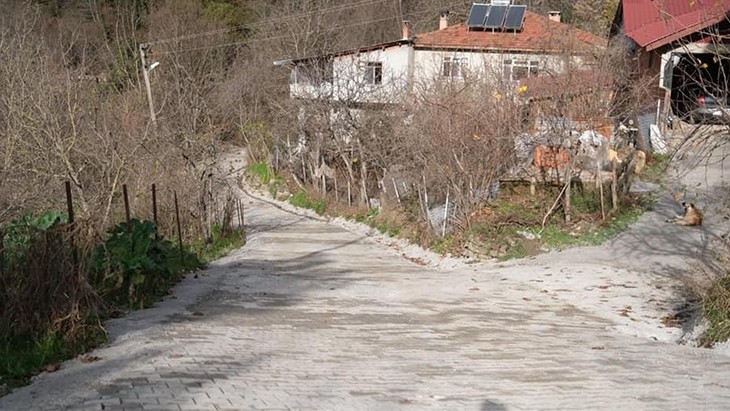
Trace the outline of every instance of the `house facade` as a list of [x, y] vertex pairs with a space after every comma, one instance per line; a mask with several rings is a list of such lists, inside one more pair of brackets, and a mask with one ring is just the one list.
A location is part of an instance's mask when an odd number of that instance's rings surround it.
[[469, 78], [492, 82], [503, 94], [518, 90], [520, 80], [532, 77], [557, 75], [573, 69], [590, 68], [598, 51], [606, 47], [606, 40], [560, 22], [560, 13], [552, 13], [547, 16], [532, 13], [523, 6], [495, 2], [494, 4], [474, 4], [466, 22], [450, 25], [447, 13], [441, 13], [439, 30], [421, 34], [412, 34], [408, 23], [404, 22], [402, 39], [327, 55], [277, 61], [277, 65], [290, 67], [291, 71], [290, 94], [292, 98], [333, 100], [352, 105], [393, 104], [410, 95], [415, 88], [432, 84], [437, 81], [458, 81]]

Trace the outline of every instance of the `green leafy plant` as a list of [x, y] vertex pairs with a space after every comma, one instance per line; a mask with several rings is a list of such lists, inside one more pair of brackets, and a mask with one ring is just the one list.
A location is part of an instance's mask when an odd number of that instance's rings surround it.
[[4, 236], [3, 241], [4, 251], [4, 255], [6, 267], [12, 267], [19, 264], [24, 264], [28, 249], [32, 246], [37, 238], [53, 227], [58, 224], [64, 224], [68, 221], [66, 214], [55, 211], [49, 211], [36, 216], [32, 213], [28, 213], [22, 217], [12, 221], [4, 229]]
[[128, 226], [124, 221], [108, 231], [109, 236], [103, 245], [97, 249], [97, 269], [102, 276], [96, 280], [97, 289], [104, 298], [117, 304], [131, 306], [136, 305], [143, 306], [147, 303], [156, 299], [181, 277], [186, 270], [196, 268], [201, 265], [198, 258], [188, 252], [184, 259], [185, 264], [180, 261], [179, 250], [169, 241], [157, 235], [156, 227], [153, 222], [133, 219]]

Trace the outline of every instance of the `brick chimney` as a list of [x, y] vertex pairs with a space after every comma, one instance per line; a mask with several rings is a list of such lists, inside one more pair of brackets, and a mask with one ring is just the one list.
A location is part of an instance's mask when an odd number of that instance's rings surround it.
[[402, 24], [402, 38], [403, 40], [410, 39], [411, 37], [411, 25], [409, 21], [404, 20]]
[[447, 10], [443, 10], [440, 15], [439, 26], [439, 30], [443, 30], [447, 28], [448, 26], [448, 21], [449, 11]]
[[548, 16], [551, 21], [560, 22], [561, 22], [561, 12], [559, 11], [548, 11]]

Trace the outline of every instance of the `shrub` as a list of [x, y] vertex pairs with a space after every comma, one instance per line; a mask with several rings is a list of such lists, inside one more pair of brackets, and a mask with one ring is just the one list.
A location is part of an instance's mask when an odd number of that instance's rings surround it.
[[105, 335], [99, 323], [97, 311], [99, 300], [87, 279], [83, 257], [84, 238], [76, 238], [75, 245], [71, 240], [71, 234], [79, 235], [83, 228], [83, 224], [77, 225], [76, 233], [71, 232], [72, 227], [65, 223], [66, 216], [57, 212], [48, 212], [38, 216], [29, 213], [5, 226], [2, 276], [0, 280], [0, 377], [12, 387], [27, 382], [29, 376], [39, 371], [43, 365], [80, 352]]
[[188, 270], [201, 267], [197, 256], [185, 251], [184, 261], [180, 255], [180, 250], [169, 241], [157, 235], [156, 225], [152, 222], [133, 219], [128, 226], [126, 222], [120, 223], [108, 231], [109, 236], [103, 245], [97, 248], [96, 257], [96, 277], [95, 284], [101, 296], [106, 300], [121, 306], [137, 306], [142, 307], [158, 298]]

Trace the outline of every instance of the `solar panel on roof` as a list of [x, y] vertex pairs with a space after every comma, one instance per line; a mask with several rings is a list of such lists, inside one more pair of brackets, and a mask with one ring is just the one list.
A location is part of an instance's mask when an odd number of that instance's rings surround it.
[[492, 5], [491, 9], [488, 15], [484, 24], [484, 27], [488, 29], [501, 29], [509, 6], [497, 5]]
[[470, 13], [467, 23], [467, 27], [483, 27], [486, 18], [489, 13], [491, 6], [486, 4], [473, 4]]
[[527, 6], [523, 5], [514, 5], [510, 6], [505, 19], [504, 28], [510, 30], [519, 30], [523, 28], [524, 23], [524, 19]]

